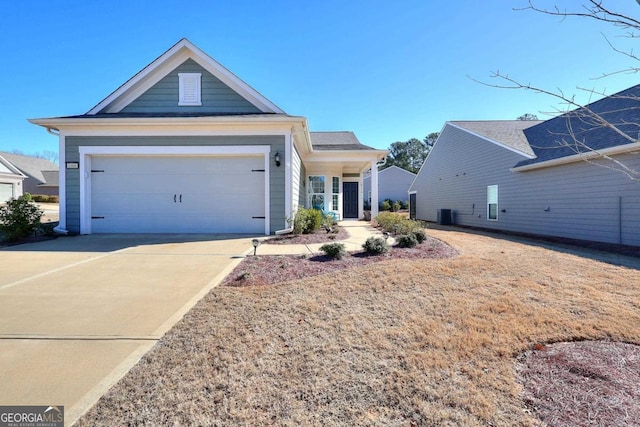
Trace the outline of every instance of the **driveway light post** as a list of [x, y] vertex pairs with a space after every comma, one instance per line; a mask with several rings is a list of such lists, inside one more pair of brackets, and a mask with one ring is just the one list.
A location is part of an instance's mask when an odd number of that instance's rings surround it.
[[254, 239], [253, 238], [252, 243], [254, 250], [253, 255], [256, 256], [256, 252], [257, 248], [260, 244], [260, 241], [258, 239]]

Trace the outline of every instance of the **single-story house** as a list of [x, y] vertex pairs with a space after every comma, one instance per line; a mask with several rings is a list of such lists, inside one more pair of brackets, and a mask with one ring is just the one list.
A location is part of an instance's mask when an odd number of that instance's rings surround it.
[[[394, 165], [378, 171], [378, 200], [383, 201], [388, 199], [394, 201], [408, 202], [408, 191], [415, 178], [416, 174]], [[370, 172], [364, 175], [364, 193], [365, 201], [370, 204], [371, 198], [371, 176]]]
[[[620, 171], [626, 167], [640, 173], [640, 144], [638, 136], [640, 84], [579, 109], [545, 121], [448, 121], [410, 188], [411, 212], [417, 219], [438, 221], [438, 211], [448, 221], [451, 217], [444, 214], [451, 210], [455, 224], [539, 235], [640, 246], [640, 181]], [[617, 126], [617, 131], [601, 125], [592, 113], [596, 114]]]
[[21, 192], [40, 195], [58, 195], [58, 180], [59, 170], [58, 165], [48, 160], [31, 156], [12, 153], [0, 152], [1, 156], [11, 163], [25, 175]]
[[145, 233], [150, 232], [271, 234], [291, 227], [290, 221], [299, 206], [316, 206], [341, 218], [363, 218], [363, 173], [372, 168], [377, 181], [377, 165], [386, 155], [386, 151], [365, 146], [350, 132], [310, 132], [306, 117], [289, 115], [185, 38], [172, 47], [83, 115], [29, 120], [59, 135], [60, 165], [60, 230], [75, 233]]
[[23, 173], [3, 156], [4, 153], [0, 153], [0, 204], [7, 202], [10, 198], [19, 198], [23, 193], [23, 181], [26, 177]]

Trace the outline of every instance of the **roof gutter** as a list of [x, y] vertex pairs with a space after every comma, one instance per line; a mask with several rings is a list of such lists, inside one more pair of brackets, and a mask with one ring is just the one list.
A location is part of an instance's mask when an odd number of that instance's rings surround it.
[[636, 151], [640, 151], [640, 142], [632, 143], [600, 150], [595, 150], [584, 153], [580, 153], [564, 157], [541, 162], [524, 165], [511, 168], [510, 170], [514, 172], [523, 172], [561, 165], [571, 163], [596, 159], [600, 157], [622, 154]]

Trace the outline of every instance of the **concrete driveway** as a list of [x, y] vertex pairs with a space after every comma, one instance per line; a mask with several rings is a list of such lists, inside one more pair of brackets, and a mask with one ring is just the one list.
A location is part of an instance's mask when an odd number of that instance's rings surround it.
[[251, 237], [243, 236], [179, 235], [93, 235], [73, 237], [62, 237], [55, 240], [0, 249], [0, 392], [0, 405], [65, 405], [65, 424], [70, 425], [125, 373], [200, 299], [240, 262], [242, 256], [251, 250]]

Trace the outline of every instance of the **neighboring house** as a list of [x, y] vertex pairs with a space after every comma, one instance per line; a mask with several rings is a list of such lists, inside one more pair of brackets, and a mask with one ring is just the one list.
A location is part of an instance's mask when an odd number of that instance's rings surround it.
[[289, 221], [299, 206], [317, 206], [342, 218], [361, 218], [363, 214], [362, 197], [362, 174], [384, 158], [386, 151], [373, 149], [361, 144], [351, 132], [309, 132], [306, 117], [289, 115], [187, 40], [183, 39], [176, 44], [85, 114], [77, 116], [37, 119], [29, 121], [59, 134], [60, 154], [60, 230], [82, 234], [122, 232], [250, 233], [271, 234], [290, 227]]
[[19, 198], [23, 193], [23, 181], [26, 177], [23, 173], [3, 156], [4, 153], [0, 153], [0, 204], [7, 202], [10, 198]]
[[[383, 201], [387, 199], [394, 201], [399, 201], [406, 202], [409, 200], [408, 191], [416, 175], [413, 173], [394, 165], [379, 171], [378, 176], [378, 200]], [[365, 201], [370, 203], [371, 197], [371, 180], [370, 173], [367, 173], [364, 178], [364, 193]]]
[[[559, 141], [569, 141], [568, 128], [572, 129], [578, 140], [640, 172], [640, 143], [631, 141], [610, 129], [598, 126], [581, 116], [582, 109], [543, 122], [517, 121], [469, 121], [447, 122], [411, 187], [410, 196], [418, 219], [437, 221], [439, 209], [452, 209], [454, 223], [461, 225], [567, 238], [640, 246], [640, 183], [619, 172], [606, 167], [615, 165], [581, 148], [581, 155]], [[637, 125], [640, 121], [640, 111], [637, 107], [640, 85], [593, 103], [589, 107], [620, 127], [635, 139], [638, 135]]]
[[25, 176], [22, 186], [22, 193], [30, 193], [36, 195], [58, 195], [58, 165], [48, 160], [30, 156], [16, 154], [12, 153], [0, 152], [0, 156], [7, 160]]

